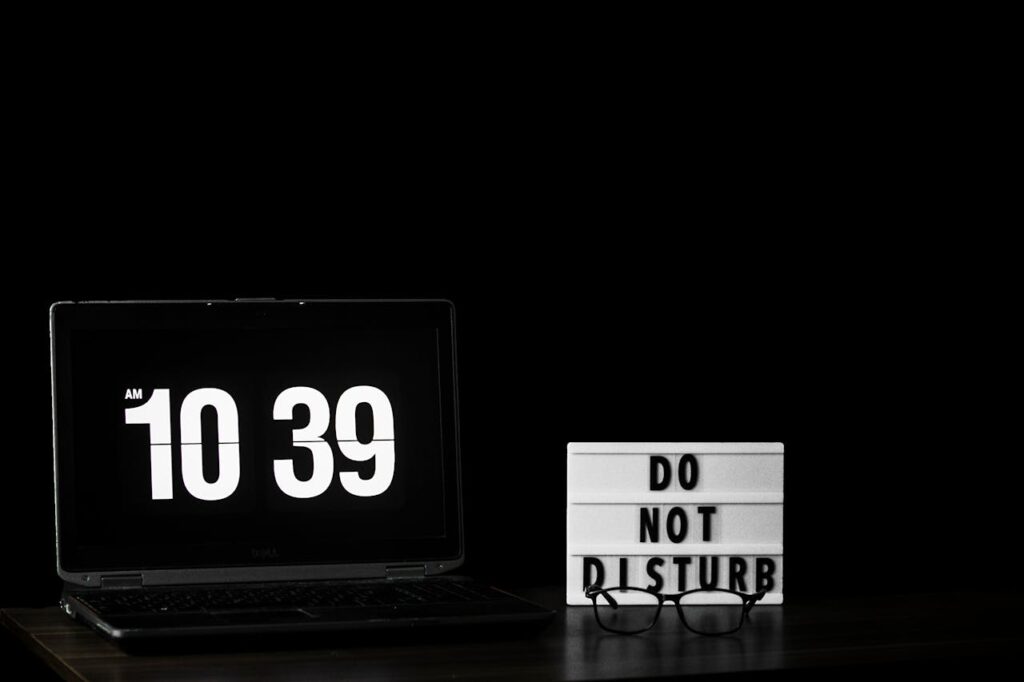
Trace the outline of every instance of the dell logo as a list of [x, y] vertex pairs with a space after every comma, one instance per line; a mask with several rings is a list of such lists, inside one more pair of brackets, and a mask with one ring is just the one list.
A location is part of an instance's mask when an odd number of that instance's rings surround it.
[[276, 547], [257, 547], [255, 548], [251, 548], [251, 556], [255, 559], [276, 559], [279, 555]]

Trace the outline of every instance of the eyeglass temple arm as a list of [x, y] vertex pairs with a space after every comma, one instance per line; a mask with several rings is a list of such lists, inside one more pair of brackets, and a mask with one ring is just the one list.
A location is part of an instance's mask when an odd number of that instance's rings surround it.
[[[596, 585], [591, 585], [585, 589], [585, 594], [589, 599], [599, 592], [602, 592], [602, 589]], [[607, 600], [612, 608], [618, 608], [618, 603], [609, 592], [605, 591], [604, 596]]]
[[766, 592], [764, 589], [746, 597], [747, 602], [744, 607], [744, 612], [749, 612], [752, 607], [765, 596]]

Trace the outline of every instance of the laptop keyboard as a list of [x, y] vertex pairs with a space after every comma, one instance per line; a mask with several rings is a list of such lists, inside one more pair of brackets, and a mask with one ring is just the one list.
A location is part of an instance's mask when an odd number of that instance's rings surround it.
[[260, 609], [378, 607], [491, 602], [511, 598], [505, 594], [480, 583], [423, 579], [383, 583], [378, 582], [271, 585], [215, 588], [154, 588], [119, 590], [95, 594], [75, 594], [76, 598], [100, 614], [109, 615], [132, 613], [179, 613]]

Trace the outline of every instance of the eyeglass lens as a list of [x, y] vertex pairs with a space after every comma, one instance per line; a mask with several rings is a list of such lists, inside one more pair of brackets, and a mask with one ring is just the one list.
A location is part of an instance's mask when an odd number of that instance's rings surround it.
[[[738, 595], [726, 592], [716, 592], [714, 593], [695, 593], [684, 595], [680, 600], [680, 608], [684, 621], [689, 628], [702, 634], [715, 635], [730, 633], [741, 627], [744, 613], [744, 599]], [[710, 599], [716, 603], [707, 604]]]
[[658, 616], [660, 605], [658, 597], [646, 591], [632, 588], [616, 588], [598, 593], [595, 597], [595, 611], [599, 624], [606, 629], [616, 632], [629, 634], [641, 632], [652, 627]]

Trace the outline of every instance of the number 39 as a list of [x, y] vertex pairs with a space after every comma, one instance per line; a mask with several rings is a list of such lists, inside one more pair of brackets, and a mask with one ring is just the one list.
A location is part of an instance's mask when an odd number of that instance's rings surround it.
[[[231, 395], [218, 388], [200, 388], [189, 393], [182, 403], [180, 417], [181, 433], [182, 479], [188, 492], [198, 499], [210, 501], [225, 499], [237, 489], [240, 476], [239, 432], [237, 407]], [[362, 462], [374, 459], [375, 469], [372, 478], [363, 479], [354, 471], [339, 472], [340, 484], [351, 494], [362, 497], [378, 496], [388, 489], [393, 479], [395, 459], [393, 410], [389, 400], [380, 389], [370, 386], [354, 386], [343, 392], [336, 406], [335, 431], [340, 452], [350, 460]], [[334, 458], [330, 446], [324, 439], [330, 420], [330, 408], [325, 395], [310, 387], [291, 387], [277, 396], [273, 410], [274, 420], [292, 420], [295, 406], [303, 404], [310, 410], [310, 421], [304, 428], [293, 429], [293, 445], [311, 451], [314, 471], [309, 479], [301, 480], [295, 475], [293, 459], [275, 459], [273, 468], [277, 486], [288, 496], [305, 499], [323, 494], [330, 485], [334, 471]], [[156, 389], [146, 404], [125, 410], [126, 424], [149, 424], [150, 446], [152, 499], [173, 499], [170, 398], [169, 389]], [[208, 482], [203, 474], [200, 414], [203, 408], [214, 407], [217, 417], [219, 473], [217, 481]], [[356, 437], [355, 408], [364, 402], [372, 408], [374, 440], [363, 444]]]

